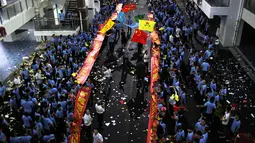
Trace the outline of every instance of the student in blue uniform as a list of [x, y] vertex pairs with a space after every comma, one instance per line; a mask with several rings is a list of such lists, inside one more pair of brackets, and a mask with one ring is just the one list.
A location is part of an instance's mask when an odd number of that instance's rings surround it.
[[65, 14], [62, 9], [59, 14], [59, 19], [62, 26], [64, 26], [63, 23], [64, 25], [65, 18]]
[[187, 135], [186, 140], [188, 143], [192, 143], [193, 141], [194, 132], [193, 129], [195, 127], [189, 126], [187, 129], [187, 133], [188, 131]]
[[205, 62], [202, 62], [201, 67], [203, 74], [203, 76], [207, 76], [208, 72], [210, 69], [210, 65], [207, 61], [203, 61]]
[[231, 128], [231, 135], [232, 137], [238, 134], [239, 132], [239, 128], [240, 130], [241, 123], [240, 119], [239, 114], [236, 114], [233, 121], [230, 130]]
[[177, 134], [176, 132], [175, 137], [177, 142], [181, 142], [185, 140], [185, 135], [184, 131], [181, 126], [178, 126], [177, 129]]

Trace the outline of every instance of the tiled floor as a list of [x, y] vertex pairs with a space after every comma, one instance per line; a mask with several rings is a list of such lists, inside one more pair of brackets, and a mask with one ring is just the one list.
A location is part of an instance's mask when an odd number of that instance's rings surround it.
[[0, 80], [3, 81], [22, 63], [22, 57], [29, 56], [34, 51], [38, 44], [38, 43], [34, 41], [32, 34], [27, 34], [27, 32], [19, 34], [19, 36], [23, 37], [21, 39], [14, 42], [0, 42]]

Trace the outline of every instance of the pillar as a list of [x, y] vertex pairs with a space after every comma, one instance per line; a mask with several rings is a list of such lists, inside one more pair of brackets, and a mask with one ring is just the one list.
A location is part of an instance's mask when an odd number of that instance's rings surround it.
[[81, 25], [83, 30], [86, 31], [88, 27], [88, 6], [87, 8], [85, 0], [77, 0], [78, 12], [79, 10], [80, 18], [81, 22], [79, 22], [83, 25]]
[[95, 0], [95, 8], [97, 12], [101, 12], [100, 11], [101, 2], [98, 0], [97, 1]]
[[240, 23], [237, 37], [236, 46], [240, 46], [242, 36], [244, 24], [244, 20], [241, 20]]
[[85, 0], [85, 3], [88, 8], [88, 22], [91, 23], [93, 18], [94, 18], [95, 14], [95, 1], [93, 0]]
[[243, 6], [243, 0], [238, 1], [232, 0], [230, 2], [229, 15], [227, 16], [221, 16], [221, 22], [220, 26], [219, 35], [220, 41], [224, 47], [232, 47], [234, 42], [234, 37], [238, 35], [235, 35], [236, 29], [237, 31], [239, 27], [235, 27], [237, 26], [237, 21], [240, 20], [239, 14], [242, 12]]

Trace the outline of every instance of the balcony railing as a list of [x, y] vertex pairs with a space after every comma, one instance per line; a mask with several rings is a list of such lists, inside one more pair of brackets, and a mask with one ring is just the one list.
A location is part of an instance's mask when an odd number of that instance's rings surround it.
[[60, 31], [65, 30], [69, 31], [76, 30], [80, 24], [80, 20], [78, 19], [66, 19], [62, 21], [59, 20], [61, 19], [57, 19], [51, 18], [52, 19], [46, 18], [34, 18], [35, 31]]
[[230, 0], [205, 0], [207, 3], [213, 7], [229, 7]]
[[11, 18], [19, 14], [20, 13], [21, 13], [25, 10], [29, 9], [29, 8], [34, 6], [36, 0], [20, 0], [18, 1], [17, 1], [13, 3], [9, 4], [6, 6], [2, 7], [1, 16], [0, 21], [2, 25], [5, 21], [12, 19]]

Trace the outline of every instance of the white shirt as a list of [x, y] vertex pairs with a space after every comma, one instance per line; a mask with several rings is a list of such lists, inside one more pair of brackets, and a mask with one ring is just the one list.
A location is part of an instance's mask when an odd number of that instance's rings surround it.
[[149, 58], [149, 55], [148, 54], [144, 54], [144, 63], [147, 63]]
[[215, 45], [219, 45], [219, 39], [216, 39], [215, 41]]
[[89, 115], [85, 114], [83, 118], [83, 119], [85, 126], [90, 126], [92, 123], [93, 117], [92, 119], [91, 115]]
[[13, 81], [15, 85], [19, 85], [21, 82], [20, 77], [14, 78], [14, 81]]
[[176, 37], [179, 38], [180, 36], [181, 29], [180, 28], [176, 28]]
[[36, 73], [35, 77], [37, 81], [37, 83], [40, 83], [38, 84], [42, 83], [42, 78], [41, 73]]
[[[99, 143], [103, 143], [103, 138], [101, 134], [99, 133], [98, 132], [96, 136], [93, 132], [93, 143]], [[100, 141], [101, 142], [99, 142], [99, 141]]]
[[169, 36], [169, 40], [172, 44], [174, 42], [174, 38], [173, 35], [171, 35]]
[[223, 118], [223, 120], [227, 120], [226, 121], [222, 121], [223, 126], [224, 125], [228, 125], [228, 124], [230, 117], [230, 113], [225, 112], [225, 114]]
[[97, 113], [99, 114], [103, 114], [105, 111], [105, 110], [101, 105], [95, 104], [95, 108]]

